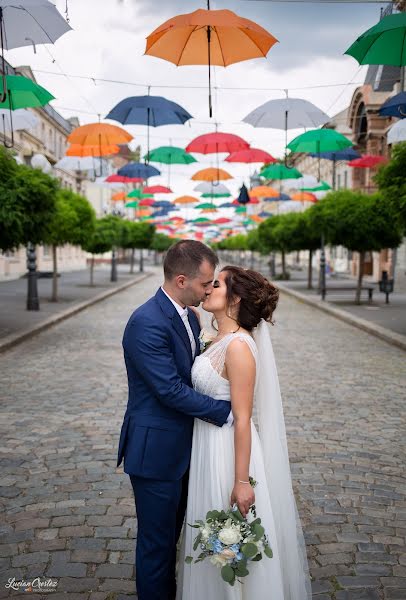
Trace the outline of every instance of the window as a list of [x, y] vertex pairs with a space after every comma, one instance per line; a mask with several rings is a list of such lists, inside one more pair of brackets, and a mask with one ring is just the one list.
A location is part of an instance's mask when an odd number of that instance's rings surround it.
[[344, 188], [348, 188], [348, 173], [346, 170], [344, 173]]
[[43, 248], [43, 257], [49, 257], [51, 253], [50, 249], [51, 250], [49, 245], [44, 245]]

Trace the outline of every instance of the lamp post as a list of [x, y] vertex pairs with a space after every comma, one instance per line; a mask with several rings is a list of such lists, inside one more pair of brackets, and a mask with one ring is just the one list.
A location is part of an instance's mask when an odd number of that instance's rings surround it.
[[36, 268], [36, 251], [35, 246], [31, 243], [29, 243], [26, 248], [27, 264], [27, 268], [28, 272], [27, 277], [28, 282], [27, 299], [27, 310], [36, 311], [40, 309], [38, 293], [38, 287], [37, 283], [38, 275]]

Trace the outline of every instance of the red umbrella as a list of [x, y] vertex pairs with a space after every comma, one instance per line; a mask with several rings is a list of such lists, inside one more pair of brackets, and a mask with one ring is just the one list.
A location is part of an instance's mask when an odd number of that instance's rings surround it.
[[231, 219], [229, 219], [224, 217], [220, 217], [220, 218], [214, 220], [213, 222], [220, 225], [221, 224], [225, 224], [231, 222]]
[[240, 137], [236, 135], [232, 134], [217, 132], [206, 134], [197, 137], [189, 143], [185, 149], [187, 152], [191, 152], [204, 154], [215, 153], [221, 153], [226, 152], [230, 154], [240, 150], [245, 150], [249, 148], [249, 144]]
[[364, 155], [360, 157], [362, 158], [355, 159], [349, 162], [348, 161], [348, 165], [352, 167], [367, 168], [372, 168], [380, 164], [387, 162], [387, 160], [385, 157], [377, 155]]
[[126, 177], [115, 174], [108, 176], [105, 180], [105, 182], [112, 183], [142, 183], [143, 179], [141, 178], [134, 178]]
[[168, 187], [167, 187], [160, 185], [156, 185], [154, 186], [150, 186], [146, 187], [143, 189], [143, 193], [157, 194], [162, 193], [162, 194], [167, 193], [172, 193], [172, 190]]
[[139, 203], [139, 206], [152, 206], [155, 202], [155, 200], [151, 198], [144, 198], [146, 199], [142, 199]]
[[230, 154], [225, 160], [226, 162], [247, 163], [272, 163], [277, 162], [273, 156], [266, 152], [260, 149], [254, 148], [248, 148], [248, 149], [237, 151]]

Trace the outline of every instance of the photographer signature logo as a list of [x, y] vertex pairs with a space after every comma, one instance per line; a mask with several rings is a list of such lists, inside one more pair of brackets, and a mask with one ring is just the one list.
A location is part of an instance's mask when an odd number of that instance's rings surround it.
[[48, 593], [56, 591], [58, 581], [53, 579], [45, 579], [38, 577], [29, 581], [21, 580], [17, 580], [14, 578], [9, 578], [7, 583], [5, 584], [5, 588], [26, 593]]

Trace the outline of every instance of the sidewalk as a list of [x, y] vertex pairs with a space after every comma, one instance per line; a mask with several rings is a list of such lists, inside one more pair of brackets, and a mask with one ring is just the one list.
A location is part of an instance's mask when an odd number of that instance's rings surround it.
[[146, 274], [135, 271], [134, 274], [129, 274], [129, 265], [118, 265], [118, 282], [110, 282], [110, 268], [104, 265], [95, 267], [94, 276], [94, 287], [90, 286], [90, 275], [88, 269], [62, 273], [58, 279], [59, 302], [51, 302], [52, 279], [42, 278], [38, 279], [38, 290], [40, 305], [40, 311], [26, 311], [27, 279], [23, 278], [15, 280], [0, 282], [0, 346], [4, 343], [44, 325], [55, 319], [63, 318], [64, 314], [78, 310], [84, 305], [98, 300], [99, 296], [111, 294], [123, 287], [127, 287], [140, 280], [145, 278]]

